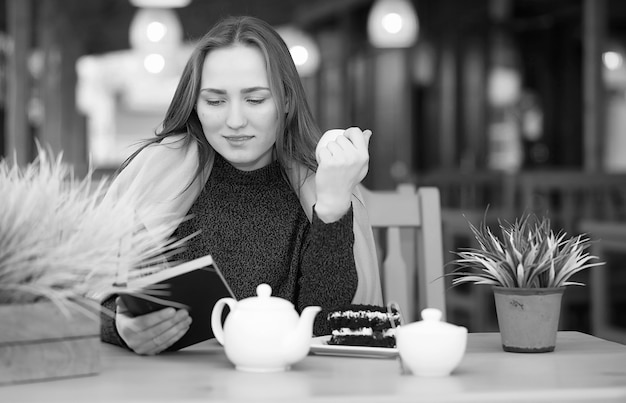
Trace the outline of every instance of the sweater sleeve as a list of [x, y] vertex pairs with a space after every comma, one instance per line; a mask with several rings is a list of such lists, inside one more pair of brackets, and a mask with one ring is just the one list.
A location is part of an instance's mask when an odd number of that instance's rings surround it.
[[129, 348], [119, 335], [115, 323], [116, 301], [116, 294], [102, 301], [101, 324], [101, 339], [103, 342]]
[[325, 223], [317, 217], [314, 209], [310, 228], [305, 239], [301, 256], [298, 304], [300, 312], [304, 307], [314, 305], [321, 306], [322, 310], [316, 317], [314, 328], [314, 335], [322, 335], [331, 333], [326, 318], [329, 311], [339, 306], [350, 304], [356, 291], [358, 281], [353, 250], [354, 240], [352, 206], [347, 213], [336, 222]]

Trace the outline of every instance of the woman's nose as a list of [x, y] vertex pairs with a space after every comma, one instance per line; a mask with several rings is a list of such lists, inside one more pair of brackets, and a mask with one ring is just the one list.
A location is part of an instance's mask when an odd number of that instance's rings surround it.
[[247, 122], [242, 105], [238, 103], [234, 102], [230, 104], [230, 106], [226, 122], [227, 126], [234, 129], [239, 128], [245, 126]]

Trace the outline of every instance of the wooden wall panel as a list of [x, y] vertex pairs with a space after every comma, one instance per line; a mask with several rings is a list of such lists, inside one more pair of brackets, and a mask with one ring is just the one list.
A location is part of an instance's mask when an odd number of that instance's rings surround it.
[[13, 39], [13, 51], [8, 56], [7, 91], [5, 135], [5, 148], [7, 156], [11, 158], [15, 155], [17, 163], [23, 164], [31, 160], [32, 151], [32, 137], [27, 116], [27, 107], [30, 95], [31, 85], [30, 75], [24, 73], [28, 71], [27, 63], [32, 41], [32, 19], [33, 7], [32, 0], [7, 0], [6, 5], [7, 24], [9, 36]]

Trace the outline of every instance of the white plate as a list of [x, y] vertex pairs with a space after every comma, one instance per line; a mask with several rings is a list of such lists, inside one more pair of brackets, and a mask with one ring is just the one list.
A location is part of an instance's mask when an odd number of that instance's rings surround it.
[[397, 348], [374, 347], [349, 346], [333, 345], [326, 344], [330, 338], [330, 335], [326, 335], [312, 338], [310, 352], [317, 355], [325, 355], [344, 356], [355, 357], [378, 358], [386, 358], [395, 357], [399, 354]]

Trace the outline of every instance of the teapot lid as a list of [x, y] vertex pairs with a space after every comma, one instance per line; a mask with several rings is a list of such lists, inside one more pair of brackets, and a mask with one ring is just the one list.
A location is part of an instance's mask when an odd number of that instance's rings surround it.
[[415, 331], [434, 333], [453, 332], [465, 329], [465, 328], [442, 321], [441, 322], [442, 313], [439, 309], [433, 308], [426, 308], [421, 311], [422, 320], [420, 321], [401, 326], [405, 328], [409, 327]]
[[272, 290], [270, 285], [264, 283], [257, 285], [257, 296], [250, 297], [243, 299], [237, 303], [237, 309], [256, 310], [277, 310], [294, 309], [293, 304], [288, 300], [278, 297], [272, 297], [271, 294]]

